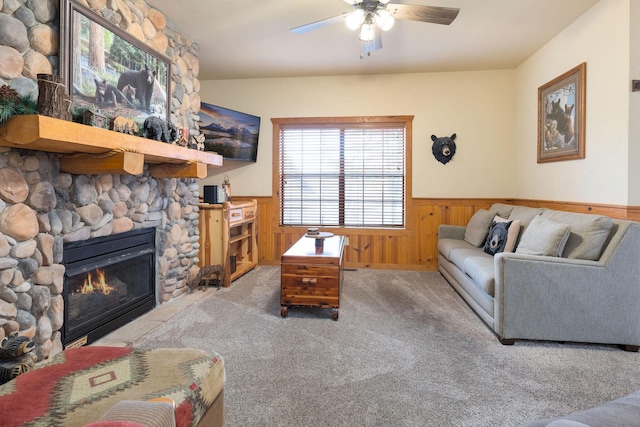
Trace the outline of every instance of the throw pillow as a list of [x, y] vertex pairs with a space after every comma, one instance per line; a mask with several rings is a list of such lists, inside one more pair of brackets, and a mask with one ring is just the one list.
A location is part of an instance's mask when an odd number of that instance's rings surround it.
[[476, 247], [481, 247], [485, 241], [491, 224], [496, 213], [497, 212], [491, 212], [484, 209], [479, 209], [472, 217], [466, 227], [464, 236], [464, 240], [468, 243]]
[[570, 234], [570, 226], [566, 224], [560, 223], [537, 215], [532, 220], [524, 232], [521, 240], [515, 252], [520, 254], [552, 256], [559, 257], [562, 255], [565, 245]]
[[610, 235], [613, 227], [613, 222], [611, 218], [600, 215], [555, 211], [548, 211], [543, 214], [543, 217], [559, 222], [568, 224], [572, 229], [564, 249], [562, 257], [577, 259], [596, 260], [600, 258], [606, 242]]
[[483, 249], [486, 253], [493, 255], [500, 252], [513, 252], [515, 248], [520, 230], [520, 220], [509, 220], [496, 215], [493, 220]]

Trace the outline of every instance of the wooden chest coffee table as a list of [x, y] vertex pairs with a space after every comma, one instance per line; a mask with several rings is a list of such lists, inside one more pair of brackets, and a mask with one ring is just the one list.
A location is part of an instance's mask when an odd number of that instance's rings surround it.
[[316, 247], [316, 239], [304, 236], [281, 256], [281, 316], [286, 317], [290, 306], [303, 306], [327, 308], [333, 308], [332, 318], [337, 321], [343, 273], [343, 258], [344, 236], [335, 236], [324, 239], [321, 247]]

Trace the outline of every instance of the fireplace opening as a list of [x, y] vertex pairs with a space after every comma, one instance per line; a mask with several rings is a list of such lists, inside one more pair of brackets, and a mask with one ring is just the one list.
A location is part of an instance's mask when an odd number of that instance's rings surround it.
[[62, 333], [62, 341], [66, 348], [88, 344], [131, 321], [155, 307], [155, 228], [147, 228], [129, 232], [91, 239], [85, 241], [65, 243], [63, 249], [63, 258], [66, 269], [63, 293], [65, 306]]

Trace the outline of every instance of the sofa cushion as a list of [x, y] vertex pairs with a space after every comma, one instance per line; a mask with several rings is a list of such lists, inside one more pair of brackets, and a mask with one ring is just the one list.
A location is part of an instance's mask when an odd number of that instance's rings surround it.
[[476, 256], [469, 256], [465, 258], [463, 265], [463, 271], [477, 283], [485, 292], [492, 296], [494, 295], [495, 280], [494, 265], [494, 260], [492, 256], [478, 251]]
[[521, 240], [515, 252], [520, 254], [535, 255], [554, 256], [558, 257], [562, 255], [563, 250], [569, 236], [570, 228], [567, 224], [560, 223], [540, 216], [535, 216], [532, 220], [524, 232]]
[[457, 239], [438, 239], [438, 252], [446, 258], [450, 260], [451, 258], [451, 251], [455, 249], [473, 249], [474, 247], [465, 241]]
[[489, 211], [494, 211], [498, 214], [497, 215], [503, 218], [509, 218], [510, 214], [514, 208], [515, 206], [516, 205], [512, 205], [500, 203], [495, 203], [490, 207]]
[[586, 424], [575, 421], [569, 420], [555, 420], [557, 421], [553, 421], [546, 427], [591, 427]]
[[508, 218], [510, 220], [520, 220], [522, 227], [526, 228], [535, 217], [543, 213], [546, 210], [543, 208], [536, 208], [524, 206], [515, 206], [511, 212]]
[[483, 251], [491, 255], [502, 252], [513, 252], [515, 247], [518, 235], [520, 231], [520, 220], [511, 221], [496, 215], [492, 223], [483, 248]]
[[533, 421], [522, 426], [535, 427], [604, 426], [637, 426], [640, 418], [640, 390], [637, 390], [630, 394], [594, 407], [579, 411], [560, 417]]
[[478, 209], [471, 218], [468, 223], [465, 230], [464, 240], [475, 247], [481, 247], [484, 243], [491, 224], [496, 213], [495, 211], [488, 211], [484, 209]]
[[493, 259], [493, 257], [483, 252], [482, 248], [458, 248], [451, 251], [449, 260], [455, 265], [463, 271], [464, 271], [464, 263], [467, 258], [475, 256], [482, 256], [490, 258], [488, 259]]
[[611, 218], [605, 216], [558, 211], [545, 211], [542, 216], [555, 221], [569, 225], [571, 230], [562, 255], [563, 257], [576, 259], [595, 260], [599, 259], [613, 226], [613, 222]]

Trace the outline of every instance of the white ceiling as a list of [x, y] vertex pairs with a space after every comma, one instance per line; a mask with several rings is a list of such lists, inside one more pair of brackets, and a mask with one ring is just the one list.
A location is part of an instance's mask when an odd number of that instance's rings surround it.
[[291, 28], [347, 12], [353, 8], [341, 0], [147, 0], [148, 4], [163, 12], [179, 33], [198, 44], [200, 51], [200, 80], [360, 74], [374, 74], [509, 69], [516, 67], [599, 0], [391, 0], [398, 3], [460, 8], [459, 17], [449, 26], [397, 19], [392, 29], [382, 35], [383, 48], [360, 60], [359, 33], [350, 31], [342, 21], [304, 34], [292, 34]]

